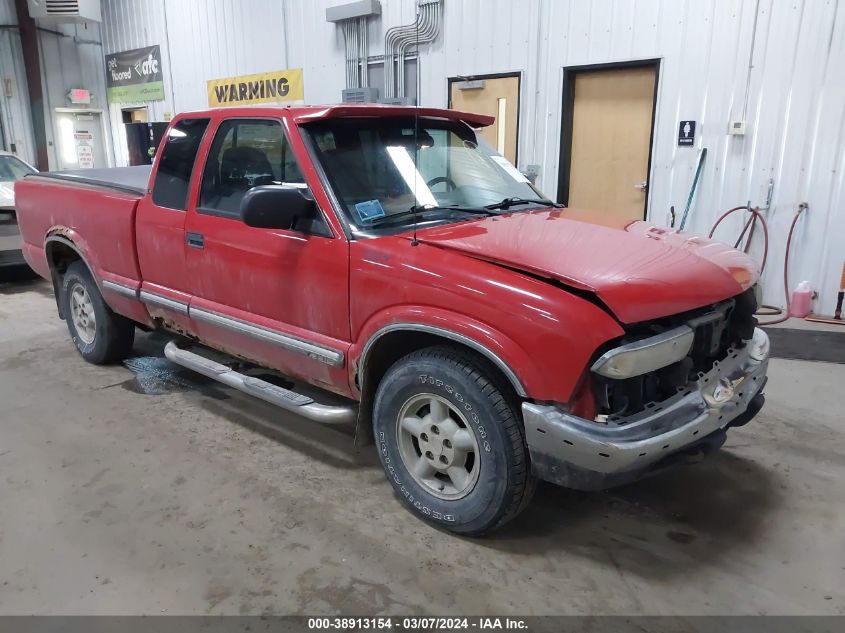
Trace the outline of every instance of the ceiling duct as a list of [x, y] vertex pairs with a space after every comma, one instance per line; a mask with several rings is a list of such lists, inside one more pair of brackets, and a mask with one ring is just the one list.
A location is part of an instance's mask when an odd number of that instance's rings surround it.
[[418, 43], [421, 44], [433, 42], [439, 34], [442, 22], [442, 0], [419, 0], [416, 21], [412, 24], [390, 28], [385, 35], [384, 73], [385, 81], [385, 99], [403, 98], [405, 94], [404, 80], [405, 70], [405, 56], [407, 51]]
[[30, 17], [50, 24], [74, 22], [101, 22], [101, 11], [100, 0], [27, 0]]

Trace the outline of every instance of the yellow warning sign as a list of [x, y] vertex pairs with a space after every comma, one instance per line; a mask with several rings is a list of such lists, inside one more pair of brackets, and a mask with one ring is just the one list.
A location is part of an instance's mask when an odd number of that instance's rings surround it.
[[209, 80], [207, 82], [208, 103], [210, 107], [218, 107], [275, 103], [287, 101], [304, 101], [303, 69], [288, 69], [285, 70]]

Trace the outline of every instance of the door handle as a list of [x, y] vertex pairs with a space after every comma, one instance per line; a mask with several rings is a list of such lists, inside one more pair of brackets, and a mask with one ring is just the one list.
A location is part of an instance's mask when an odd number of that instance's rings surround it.
[[200, 249], [204, 248], [204, 238], [203, 234], [195, 232], [186, 232], [186, 242], [188, 246], [195, 248]]
[[644, 191], [646, 190], [648, 185], [647, 180], [646, 182], [645, 180], [638, 183], [634, 184], [634, 188]]

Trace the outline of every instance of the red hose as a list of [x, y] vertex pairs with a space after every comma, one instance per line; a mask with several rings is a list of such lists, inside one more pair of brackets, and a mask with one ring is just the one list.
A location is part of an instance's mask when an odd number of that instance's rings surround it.
[[[762, 224], [764, 232], [764, 251], [761, 266], [761, 274], [765, 267], [767, 260], [769, 239], [768, 234], [768, 228], [764, 217], [756, 208], [752, 208], [746, 205], [742, 205], [728, 210], [719, 217], [709, 233], [708, 238], [712, 238], [717, 228], [726, 217], [739, 210], [747, 210], [753, 214], [753, 219], [759, 219]], [[745, 226], [740, 236], [740, 242], [748, 228], [750, 221]]]
[[[788, 278], [789, 260], [792, 239], [797, 222], [803, 212], [807, 207], [806, 203], [801, 203], [791, 223], [786, 244], [783, 274], [784, 290], [786, 305], [785, 312], [775, 306], [761, 305], [760, 309], [767, 309], [767, 312], [756, 311], [758, 315], [769, 315], [784, 314], [780, 318], [759, 324], [766, 326], [780, 323], [785, 321], [789, 318], [790, 298]], [[752, 232], [757, 219], [760, 220], [764, 233], [764, 251], [761, 266], [761, 275], [765, 268], [768, 254], [769, 240], [768, 227], [765, 219], [758, 209], [743, 205], [728, 210], [719, 217], [707, 237], [712, 238], [719, 224], [728, 216], [737, 211], [744, 210], [751, 212], [752, 216], [745, 225], [736, 244], [737, 248], [750, 227]], [[746, 245], [746, 253], [751, 239]]]

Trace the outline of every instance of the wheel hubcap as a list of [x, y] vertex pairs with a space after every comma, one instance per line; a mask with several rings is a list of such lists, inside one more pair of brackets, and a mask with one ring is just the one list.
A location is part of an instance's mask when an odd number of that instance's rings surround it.
[[452, 500], [464, 497], [471, 491], [477, 481], [480, 468], [478, 446], [474, 432], [462, 414], [441, 396], [426, 393], [417, 395], [408, 400], [401, 409], [397, 421], [397, 434], [400, 452], [404, 465], [417, 483], [439, 498]]
[[87, 291], [82, 284], [77, 283], [71, 288], [70, 295], [70, 305], [71, 317], [78, 336], [86, 344], [90, 344], [94, 341], [96, 329], [96, 324], [93, 304]]

